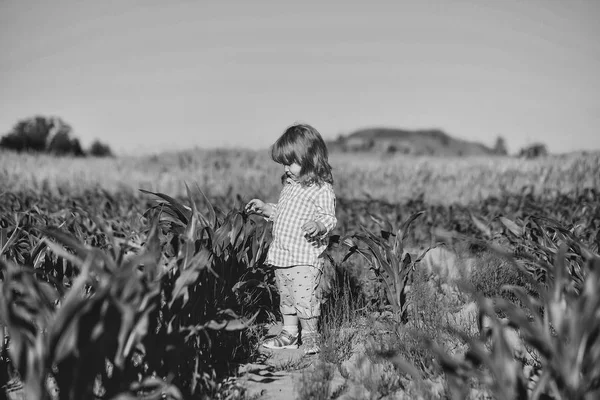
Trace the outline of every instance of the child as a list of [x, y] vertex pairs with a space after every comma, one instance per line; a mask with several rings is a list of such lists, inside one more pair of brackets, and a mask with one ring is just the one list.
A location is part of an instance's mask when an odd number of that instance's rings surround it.
[[273, 239], [268, 252], [266, 263], [273, 266], [275, 270], [276, 284], [280, 294], [280, 309], [283, 316], [283, 328], [279, 335], [264, 342], [263, 346], [273, 349], [283, 349], [298, 348], [299, 339], [298, 322], [300, 322], [303, 343], [306, 355], [320, 352], [318, 341], [317, 320], [320, 314], [320, 297], [317, 289], [322, 275], [324, 264], [322, 254], [327, 246], [327, 236], [336, 225], [335, 208], [335, 195], [332, 187], [333, 181], [326, 145], [318, 131], [309, 125], [296, 125], [287, 129], [271, 148], [272, 160], [284, 166], [283, 186], [278, 203], [265, 203], [258, 199], [251, 200], [246, 206], [246, 212], [255, 213], [273, 221]]

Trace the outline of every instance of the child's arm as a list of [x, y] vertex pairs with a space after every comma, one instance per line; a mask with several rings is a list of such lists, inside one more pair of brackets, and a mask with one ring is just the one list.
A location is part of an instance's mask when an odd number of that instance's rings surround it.
[[335, 195], [331, 186], [327, 185], [320, 190], [315, 199], [315, 203], [317, 210], [317, 216], [315, 217], [315, 221], [319, 227], [319, 235], [327, 235], [334, 229], [337, 223], [337, 219], [335, 215], [335, 204], [336, 202]]
[[275, 203], [266, 203], [265, 206], [266, 211], [264, 217], [268, 219], [266, 220], [272, 220], [276, 212], [277, 208], [277, 204]]

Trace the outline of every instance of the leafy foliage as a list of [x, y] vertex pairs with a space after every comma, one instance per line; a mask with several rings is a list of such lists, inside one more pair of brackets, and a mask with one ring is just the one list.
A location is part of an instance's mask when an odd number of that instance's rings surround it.
[[[387, 298], [395, 315], [399, 315], [402, 321], [406, 321], [407, 312], [406, 288], [416, 264], [420, 261], [424, 254], [414, 261], [409, 253], [404, 251], [404, 242], [408, 235], [409, 226], [423, 213], [419, 212], [410, 216], [399, 229], [395, 230], [389, 221], [375, 219], [381, 226], [380, 234], [378, 235], [363, 227], [364, 233], [351, 235], [342, 241], [350, 249], [344, 259], [355, 253], [362, 255], [370, 262], [371, 267], [384, 286]], [[359, 247], [362, 243], [367, 247]]]
[[[508, 260], [514, 268], [524, 271], [538, 284], [535, 294], [530, 293], [520, 286], [504, 287], [519, 300], [517, 304], [504, 298], [488, 298], [478, 295], [479, 319], [481, 327], [479, 338], [473, 338], [464, 332], [456, 332], [468, 345], [468, 350], [464, 357], [451, 356], [435, 343], [430, 342], [429, 347], [437, 356], [439, 362], [448, 377], [453, 398], [461, 399], [468, 395], [468, 382], [475, 378], [488, 386], [498, 399], [589, 399], [598, 397], [600, 393], [600, 318], [598, 311], [600, 304], [600, 257], [597, 251], [597, 238], [599, 231], [595, 226], [595, 219], [590, 220], [584, 230], [568, 229], [548, 218], [526, 217], [524, 226], [502, 216], [499, 221], [506, 229], [505, 234], [516, 251], [508, 252], [490, 242], [477, 242]], [[516, 328], [520, 337], [539, 361], [540, 375], [532, 384], [526, 375], [522, 361], [515, 357], [514, 341], [509, 340], [510, 332]], [[489, 226], [480, 219], [473, 219], [485, 236], [495, 236]], [[474, 240], [463, 235], [441, 232], [448, 239]], [[414, 373], [414, 368], [402, 362], [401, 366], [406, 372]], [[577, 234], [586, 230], [584, 235]]]
[[[189, 191], [189, 207], [163, 194], [155, 193], [162, 201], [151, 206], [145, 213], [145, 222], [136, 227], [145, 234], [125, 236], [127, 226], [116, 218], [111, 197], [96, 205], [99, 217], [76, 204], [67, 213], [47, 214], [36, 205], [24, 212], [15, 212], [14, 219], [3, 220], [2, 234], [0, 246], [2, 253], [20, 263], [5, 262], [1, 264], [0, 325], [7, 330], [9, 340], [1, 347], [23, 382], [26, 398], [51, 398], [46, 387], [46, 377], [53, 376], [61, 398], [132, 398], [157, 392], [175, 398], [210, 394], [220, 376], [227, 372], [231, 362], [253, 354], [245, 344], [253, 339], [240, 332], [258, 318], [269, 318], [267, 311], [271, 308], [270, 288], [262, 266], [268, 245], [268, 232], [263, 224], [258, 225], [238, 210], [225, 215], [207, 203], [208, 216], [199, 213], [194, 197], [202, 194]], [[13, 205], [24, 206], [19, 198], [12, 198]], [[61, 228], [53, 227], [52, 221], [60, 221]], [[100, 219], [105, 212], [113, 218]]]

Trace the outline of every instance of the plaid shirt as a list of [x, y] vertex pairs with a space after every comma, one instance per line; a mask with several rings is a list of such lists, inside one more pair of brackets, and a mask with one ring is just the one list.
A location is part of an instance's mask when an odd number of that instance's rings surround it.
[[[268, 252], [266, 263], [279, 267], [285, 267], [297, 265], [310, 265], [317, 266], [319, 257], [327, 247], [327, 235], [335, 228], [337, 221], [335, 214], [335, 195], [331, 184], [325, 183], [320, 186], [315, 184], [307, 186], [303, 186], [289, 178], [284, 185], [277, 204], [269, 203], [273, 208], [273, 213], [269, 219], [273, 221], [273, 239]], [[305, 236], [301, 228], [306, 223], [311, 220], [321, 222], [326, 229], [325, 233], [314, 239], [310, 239]]]

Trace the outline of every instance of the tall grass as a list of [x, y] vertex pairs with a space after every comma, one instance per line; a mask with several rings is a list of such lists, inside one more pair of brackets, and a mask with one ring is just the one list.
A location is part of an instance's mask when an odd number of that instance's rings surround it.
[[[370, 155], [332, 154], [330, 160], [334, 170], [337, 197], [352, 199], [374, 198], [396, 203], [423, 196], [428, 203], [468, 203], [486, 198], [520, 191], [526, 185], [536, 194], [555, 192], [564, 193], [588, 187], [600, 187], [600, 153], [545, 157], [534, 160], [500, 157], [440, 158], [429, 157], [389, 156], [383, 158]], [[234, 197], [238, 194], [247, 198], [257, 196], [275, 199], [280, 190], [279, 179], [281, 168], [271, 161], [266, 151], [234, 150], [207, 151], [202, 149], [172, 153], [165, 153], [151, 156], [103, 159], [56, 158], [51, 156], [21, 155], [0, 151], [0, 193], [4, 191], [44, 190], [74, 194], [96, 187], [101, 187], [110, 192], [128, 191], [135, 193], [138, 188], [167, 193], [176, 196], [185, 196], [185, 181], [198, 183], [209, 197]]]

